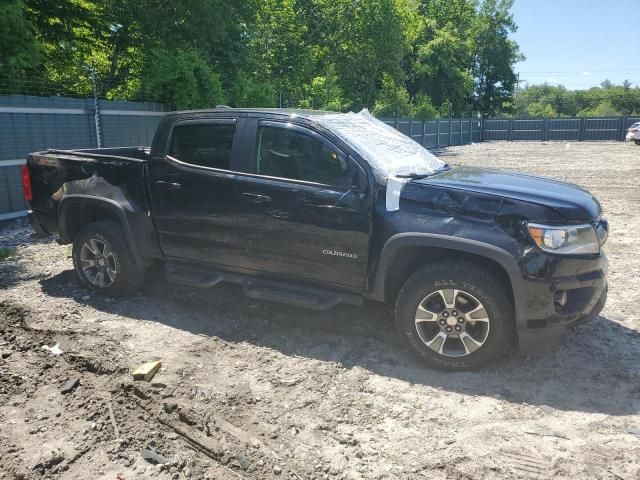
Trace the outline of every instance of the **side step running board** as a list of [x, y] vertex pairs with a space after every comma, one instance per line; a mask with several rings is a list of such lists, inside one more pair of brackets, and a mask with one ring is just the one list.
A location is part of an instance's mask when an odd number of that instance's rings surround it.
[[165, 275], [167, 279], [172, 282], [195, 287], [199, 287], [203, 288], [210, 287], [214, 286], [224, 280], [220, 275], [204, 278], [194, 277], [179, 273], [173, 273]]
[[315, 310], [327, 310], [341, 303], [362, 305], [362, 297], [355, 294], [298, 285], [276, 280], [257, 278], [253, 276], [205, 269], [178, 264], [167, 263], [165, 267], [165, 273], [167, 280], [177, 283], [194, 287], [208, 288], [224, 281], [242, 285], [243, 293], [252, 299], [282, 303]]
[[262, 284], [255, 282], [248, 281], [243, 286], [243, 290], [244, 294], [253, 299], [278, 302], [316, 310], [326, 310], [335, 306], [343, 301], [342, 297], [337, 294], [328, 294], [309, 291], [305, 291], [299, 288], [290, 288], [288, 289], [271, 285]]

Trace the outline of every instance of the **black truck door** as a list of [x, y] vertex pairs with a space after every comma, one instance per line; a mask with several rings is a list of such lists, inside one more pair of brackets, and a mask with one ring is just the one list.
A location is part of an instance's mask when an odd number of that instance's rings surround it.
[[153, 210], [161, 248], [166, 256], [179, 259], [222, 264], [233, 264], [234, 249], [238, 246], [235, 224], [234, 179], [231, 162], [237, 148], [236, 142], [237, 118], [215, 119], [211, 119], [178, 121], [173, 127], [169, 139], [168, 154], [152, 159], [150, 170], [150, 182]]
[[294, 278], [361, 288], [364, 284], [368, 259], [369, 235], [372, 209], [367, 192], [366, 172], [351, 158], [321, 135], [305, 127], [277, 121], [260, 121], [252, 127], [256, 130], [254, 147], [245, 150], [250, 157], [246, 174], [237, 173], [238, 203], [244, 218], [251, 219], [251, 230], [245, 229], [246, 254], [244, 267]]

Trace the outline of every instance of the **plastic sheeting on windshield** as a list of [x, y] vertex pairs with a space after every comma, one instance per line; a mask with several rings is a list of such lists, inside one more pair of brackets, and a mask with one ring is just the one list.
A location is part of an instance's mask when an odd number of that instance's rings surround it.
[[374, 171], [387, 178], [394, 176], [414, 174], [420, 175], [427, 174], [432, 174], [443, 168], [445, 164], [438, 159], [418, 143], [371, 115], [367, 110], [363, 110], [357, 114], [352, 112], [320, 115], [311, 115], [312, 119], [338, 136], [360, 154], [364, 159], [368, 161]]

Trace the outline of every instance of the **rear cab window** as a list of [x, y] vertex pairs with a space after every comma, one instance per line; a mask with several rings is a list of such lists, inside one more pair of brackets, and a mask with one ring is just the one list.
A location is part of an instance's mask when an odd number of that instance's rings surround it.
[[230, 170], [231, 162], [231, 156], [236, 128], [236, 122], [232, 120], [216, 120], [214, 121], [190, 121], [176, 124], [172, 130], [172, 136], [170, 141], [169, 156], [178, 161], [192, 165], [203, 167], [226, 170]]

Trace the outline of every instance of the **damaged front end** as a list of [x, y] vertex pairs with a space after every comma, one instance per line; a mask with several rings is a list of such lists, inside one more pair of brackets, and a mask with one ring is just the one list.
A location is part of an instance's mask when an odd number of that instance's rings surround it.
[[[602, 211], [598, 202], [587, 192], [575, 186], [542, 178], [473, 168], [458, 168], [422, 179], [398, 182], [390, 180], [387, 186], [384, 214], [390, 237], [410, 230], [420, 235], [445, 239], [437, 248], [456, 251], [452, 256], [480, 255], [498, 263], [501, 270], [507, 273], [514, 305], [515, 322], [520, 350], [525, 353], [555, 344], [567, 327], [596, 317], [604, 306], [607, 290], [607, 259], [601, 248], [608, 236], [608, 223], [601, 218]], [[502, 256], [489, 258], [495, 250], [502, 252]], [[391, 195], [395, 202], [388, 202]]]

